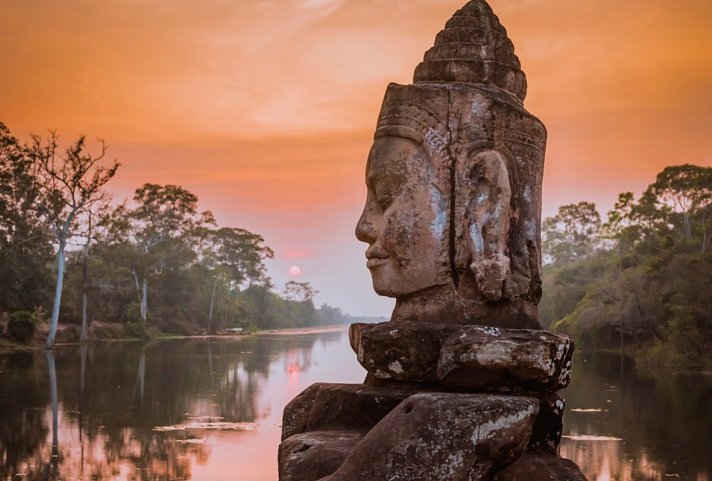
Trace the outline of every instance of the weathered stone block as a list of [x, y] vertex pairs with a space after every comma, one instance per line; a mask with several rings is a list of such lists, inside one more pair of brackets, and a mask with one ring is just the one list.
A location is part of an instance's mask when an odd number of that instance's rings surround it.
[[536, 399], [521, 397], [461, 394], [429, 393], [411, 396], [390, 413], [357, 444], [338, 470], [322, 481], [471, 481], [488, 480], [493, 471], [509, 464], [520, 456], [530, 438], [539, 403]]
[[532, 451], [526, 451], [521, 457], [508, 467], [496, 474], [493, 481], [587, 481], [585, 477], [577, 465], [573, 462], [553, 454], [543, 453]]
[[364, 432], [370, 429], [406, 398], [417, 391], [413, 388], [382, 388], [363, 385], [337, 384], [313, 384], [288, 404], [284, 411], [282, 440], [299, 433], [311, 431], [346, 430], [355, 430]]
[[505, 329], [487, 327], [398, 321], [372, 325], [355, 323], [350, 329], [350, 339], [359, 361], [373, 378], [409, 382], [441, 384], [457, 390], [505, 394], [514, 393], [540, 396], [555, 392], [567, 386], [570, 380], [573, 350], [573, 343], [569, 338], [540, 330]]
[[313, 384], [287, 404], [283, 412], [282, 429], [282, 440], [306, 431], [308, 421], [309, 413], [313, 405], [314, 400], [322, 384]]
[[558, 453], [558, 449], [560, 444], [563, 430], [563, 421], [565, 406], [565, 400], [559, 392], [540, 399], [540, 409], [533, 429], [533, 433], [529, 443], [529, 448], [536, 449], [543, 452], [554, 454]]
[[279, 480], [284, 481], [316, 481], [334, 472], [343, 462], [353, 448], [363, 436], [363, 433], [349, 432], [329, 431], [325, 432], [313, 432], [298, 434], [283, 441], [279, 449]]
[[316, 396], [308, 418], [307, 431], [337, 430], [348, 429], [366, 431], [374, 426], [393, 409], [408, 397], [416, 393], [415, 389], [387, 389], [362, 385], [322, 384]]
[[477, 326], [466, 326], [457, 331], [446, 340], [441, 349], [437, 370], [438, 377], [444, 384], [486, 392], [490, 391], [520, 393], [551, 393], [566, 387], [570, 381], [573, 350], [573, 343], [570, 338], [543, 331], [529, 330], [508, 330]]
[[459, 326], [421, 322], [387, 322], [378, 324], [354, 324], [350, 327], [349, 336], [351, 344], [361, 365], [376, 378], [401, 381], [438, 382], [436, 370], [442, 344], [452, 333], [456, 332]]

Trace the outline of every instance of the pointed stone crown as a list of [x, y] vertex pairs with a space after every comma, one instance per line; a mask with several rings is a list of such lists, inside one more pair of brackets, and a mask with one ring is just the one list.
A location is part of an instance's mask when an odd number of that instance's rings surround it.
[[426, 52], [424, 60], [415, 70], [414, 82], [452, 82], [493, 85], [510, 93], [523, 102], [526, 96], [527, 82], [518, 57], [514, 53], [514, 47], [504, 27], [485, 0], [472, 0], [456, 13], [447, 23], [444, 30], [437, 35], [434, 46]]

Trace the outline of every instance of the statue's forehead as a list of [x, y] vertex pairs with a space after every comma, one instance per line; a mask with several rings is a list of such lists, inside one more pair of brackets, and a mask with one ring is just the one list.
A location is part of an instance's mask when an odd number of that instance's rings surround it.
[[388, 174], [406, 175], [408, 173], [417, 173], [417, 171], [427, 167], [429, 163], [422, 147], [415, 141], [409, 138], [397, 136], [384, 136], [376, 138], [370, 152], [368, 162], [368, 177], [376, 179], [379, 175]]

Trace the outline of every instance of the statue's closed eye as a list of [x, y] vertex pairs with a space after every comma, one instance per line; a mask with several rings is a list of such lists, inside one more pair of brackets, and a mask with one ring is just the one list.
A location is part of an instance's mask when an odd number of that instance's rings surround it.
[[376, 201], [382, 211], [385, 211], [392, 203], [394, 198], [393, 194], [389, 193], [384, 193], [376, 196]]

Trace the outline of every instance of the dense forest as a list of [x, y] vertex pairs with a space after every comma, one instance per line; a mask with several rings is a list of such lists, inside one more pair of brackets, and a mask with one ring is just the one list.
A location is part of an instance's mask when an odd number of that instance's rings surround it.
[[117, 171], [119, 164], [106, 158], [107, 149], [100, 139], [97, 153], [90, 153], [84, 136], [62, 149], [54, 132], [45, 138], [34, 136], [26, 145], [13, 136], [4, 124], [0, 123], [0, 335], [16, 341], [30, 341], [33, 336], [46, 335], [48, 347], [58, 340], [129, 337], [146, 337], [163, 333], [189, 334], [213, 333], [230, 328], [269, 329], [339, 324], [353, 321], [338, 308], [325, 305], [316, 309], [312, 299], [317, 292], [309, 283], [290, 281], [279, 294], [266, 273], [265, 261], [274, 255], [261, 236], [238, 227], [219, 227], [210, 211], [200, 211], [196, 195], [177, 185], [144, 184], [135, 190], [132, 199], [118, 203], [108, 197], [105, 188]]
[[545, 219], [542, 228], [545, 265], [541, 313], [545, 326], [572, 335], [581, 349], [619, 349], [634, 353], [638, 366], [653, 370], [712, 370], [712, 222], [712, 168], [687, 165], [666, 167], [638, 199], [630, 192], [622, 193], [604, 221], [591, 202], [561, 206], [555, 216]]

